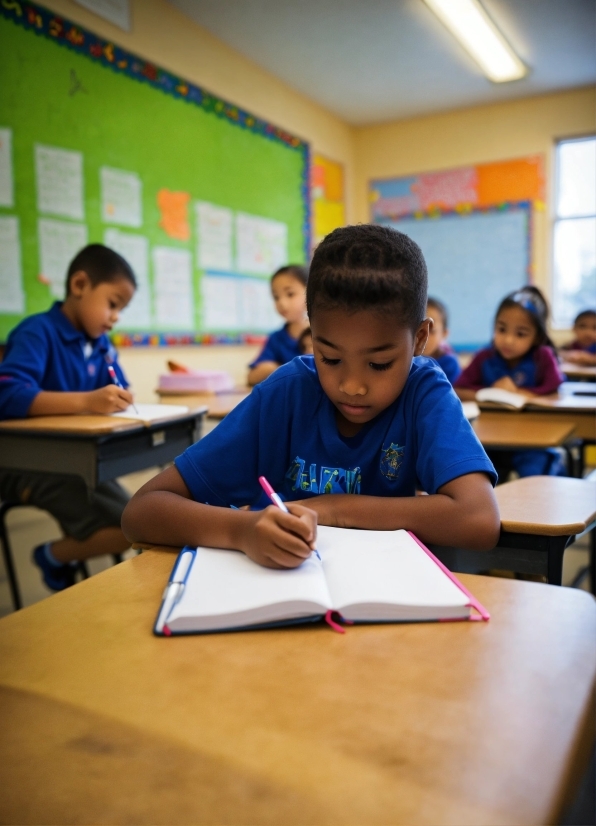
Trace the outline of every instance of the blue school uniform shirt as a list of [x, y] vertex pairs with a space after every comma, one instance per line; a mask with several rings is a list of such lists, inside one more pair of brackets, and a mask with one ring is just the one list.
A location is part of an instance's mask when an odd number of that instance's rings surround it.
[[0, 419], [22, 418], [27, 416], [31, 404], [40, 391], [91, 391], [112, 383], [107, 368], [108, 362], [112, 365], [122, 385], [128, 388], [128, 383], [117, 361], [116, 351], [105, 334], [94, 340], [89, 340], [84, 333], [77, 331], [61, 310], [62, 302], [55, 302], [49, 311], [31, 316], [20, 323], [9, 335], [4, 358], [0, 365]]
[[433, 357], [433, 359], [441, 368], [452, 385], [453, 385], [461, 373], [462, 371], [461, 367], [457, 358], [453, 353], [446, 352], [438, 357]]
[[252, 368], [261, 362], [270, 361], [283, 365], [300, 355], [299, 343], [297, 339], [292, 338], [287, 331], [287, 327], [285, 325], [283, 328], [271, 334], [268, 338], [261, 352], [258, 356], [249, 366]]
[[282, 367], [262, 383], [209, 434], [184, 452], [174, 462], [195, 501], [218, 506], [265, 506], [270, 503], [262, 493], [257, 477], [264, 475], [284, 500], [305, 500], [314, 495], [329, 493], [347, 493], [380, 496], [413, 496], [418, 486], [431, 494], [453, 479], [472, 472], [484, 472], [496, 483], [496, 475], [493, 466], [464, 416], [461, 404], [443, 373], [430, 358], [415, 358], [401, 396], [351, 438], [341, 437], [336, 426], [336, 409], [321, 387], [312, 356], [303, 356]]

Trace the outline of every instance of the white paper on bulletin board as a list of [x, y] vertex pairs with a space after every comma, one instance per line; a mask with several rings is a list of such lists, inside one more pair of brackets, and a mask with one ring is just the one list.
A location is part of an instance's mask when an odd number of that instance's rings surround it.
[[64, 298], [66, 277], [67, 271], [71, 261], [80, 250], [87, 245], [87, 225], [50, 219], [38, 219], [39, 267], [40, 279], [49, 285], [51, 294], [56, 298]]
[[124, 257], [133, 270], [137, 283], [137, 288], [131, 301], [121, 314], [118, 327], [125, 330], [139, 329], [146, 330], [151, 328], [151, 299], [149, 283], [149, 243], [147, 237], [134, 233], [129, 233], [114, 229], [107, 229], [104, 234], [104, 243]]
[[257, 278], [235, 276], [230, 274], [206, 273], [201, 280], [201, 292], [203, 312], [203, 328], [210, 332], [219, 332], [250, 331], [269, 332], [279, 326], [279, 319], [274, 309], [268, 280]]
[[66, 217], [77, 220], [84, 220], [83, 157], [81, 152], [37, 144], [35, 148], [36, 181], [37, 187], [37, 207], [39, 212]]
[[158, 325], [163, 328], [189, 330], [194, 329], [194, 303], [192, 281], [192, 261], [191, 254], [183, 249], [168, 247], [154, 247], [153, 252], [155, 317]]
[[19, 218], [15, 216], [0, 216], [0, 311], [7, 313], [25, 313], [25, 297], [23, 285], [20, 240]]
[[519, 288], [528, 282], [529, 256], [529, 209], [520, 207], [509, 211], [478, 212], [467, 215], [445, 215], [439, 218], [407, 219], [391, 222], [389, 225], [411, 237], [421, 248], [427, 264], [429, 279], [429, 294], [445, 302], [450, 314], [450, 342], [456, 346], [473, 349], [485, 345], [491, 340], [494, 315], [500, 301], [506, 294]]
[[260, 275], [270, 275], [281, 266], [288, 263], [288, 254], [287, 250], [288, 232], [287, 225], [281, 222], [239, 212], [236, 216], [236, 270], [241, 273]]

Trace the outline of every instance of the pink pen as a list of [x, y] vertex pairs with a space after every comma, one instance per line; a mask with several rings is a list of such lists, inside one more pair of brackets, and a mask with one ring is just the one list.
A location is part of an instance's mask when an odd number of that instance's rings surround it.
[[[269, 497], [273, 504], [285, 513], [289, 513], [288, 509], [283, 501], [280, 497], [274, 490], [268, 481], [264, 476], [260, 476], [258, 480], [265, 493]], [[322, 560], [317, 550], [313, 549], [319, 560]]]
[[[107, 369], [110, 377], [112, 381], [115, 385], [121, 389], [125, 389], [122, 385], [117, 376], [116, 372], [111, 364], [107, 364]], [[132, 406], [138, 416], [139, 415], [138, 411], [133, 401]]]

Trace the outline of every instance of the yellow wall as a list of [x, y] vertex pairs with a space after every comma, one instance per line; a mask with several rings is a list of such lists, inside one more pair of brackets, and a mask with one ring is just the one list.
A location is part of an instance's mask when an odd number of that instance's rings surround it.
[[535, 213], [533, 252], [536, 284], [550, 292], [550, 210], [552, 205], [554, 142], [557, 138], [593, 133], [596, 128], [596, 96], [592, 87], [572, 91], [483, 106], [381, 125], [358, 128], [355, 132], [356, 164], [356, 214], [359, 221], [369, 221], [368, 183], [371, 179], [398, 176], [543, 153], [546, 158], [547, 212]]

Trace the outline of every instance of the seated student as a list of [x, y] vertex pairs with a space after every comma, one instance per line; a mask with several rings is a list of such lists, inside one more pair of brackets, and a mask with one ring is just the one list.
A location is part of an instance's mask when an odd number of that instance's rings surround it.
[[[136, 286], [134, 274], [127, 262], [115, 252], [99, 244], [92, 244], [80, 251], [68, 267], [65, 302], [55, 302], [50, 310], [25, 319], [9, 335], [4, 359], [0, 365], [0, 420], [57, 414], [108, 414], [125, 409], [133, 401], [127, 383], [107, 334], [118, 320], [120, 312], [132, 299]], [[65, 537], [34, 548], [33, 557], [48, 588], [59, 591], [73, 584], [76, 568], [72, 563], [98, 555], [119, 553], [130, 547], [120, 528], [121, 515], [129, 496], [116, 481], [102, 483], [90, 491], [80, 477], [6, 470], [0, 472], [0, 499], [25, 502], [49, 512], [60, 524]], [[114, 385], [108, 371], [108, 365], [112, 365], [123, 388]]]
[[265, 379], [279, 367], [301, 354], [299, 347], [299, 337], [308, 325], [306, 313], [305, 292], [308, 275], [304, 267], [297, 265], [289, 265], [281, 268], [274, 273], [271, 279], [271, 289], [276, 311], [287, 321], [283, 327], [269, 336], [260, 354], [249, 366], [248, 385], [256, 385]]
[[460, 364], [454, 352], [447, 342], [448, 330], [448, 312], [444, 303], [433, 297], [429, 297], [427, 303], [427, 315], [431, 317], [433, 321], [429, 336], [425, 354], [437, 362], [453, 386], [461, 371]]
[[565, 361], [576, 364], [589, 366], [596, 365], [596, 310], [592, 309], [588, 309], [579, 313], [575, 319], [573, 329], [575, 335], [575, 339], [561, 348]]
[[[506, 296], [501, 302], [495, 315], [493, 342], [491, 346], [480, 351], [460, 376], [455, 385], [456, 392], [462, 400], [474, 399], [477, 391], [485, 387], [495, 387], [522, 394], [527, 397], [550, 394], [556, 391], [564, 379], [558, 367], [552, 343], [547, 332], [548, 306], [542, 294], [536, 287], [528, 286]], [[491, 455], [495, 463], [499, 461], [502, 478], [513, 468], [521, 476], [544, 475], [565, 475], [560, 456], [554, 449], [517, 451], [507, 454], [502, 453]]]
[[[426, 316], [427, 269], [420, 249], [409, 237], [390, 228], [376, 225], [356, 225], [335, 230], [317, 247], [310, 270], [307, 298], [315, 355], [296, 358], [255, 389], [216, 429], [177, 458], [175, 464], [139, 489], [124, 511], [122, 527], [129, 540], [238, 549], [262, 565], [279, 568], [297, 567], [315, 548], [317, 522], [325, 525], [386, 530], [408, 528], [425, 542], [488, 550], [498, 542], [500, 520], [492, 486], [497, 474], [464, 416], [461, 405], [442, 371], [431, 359], [421, 358], [431, 322]], [[266, 504], [257, 478], [263, 474], [288, 504], [289, 514]], [[237, 510], [230, 505], [258, 507], [263, 510]], [[418, 482], [429, 495], [415, 496]]]

